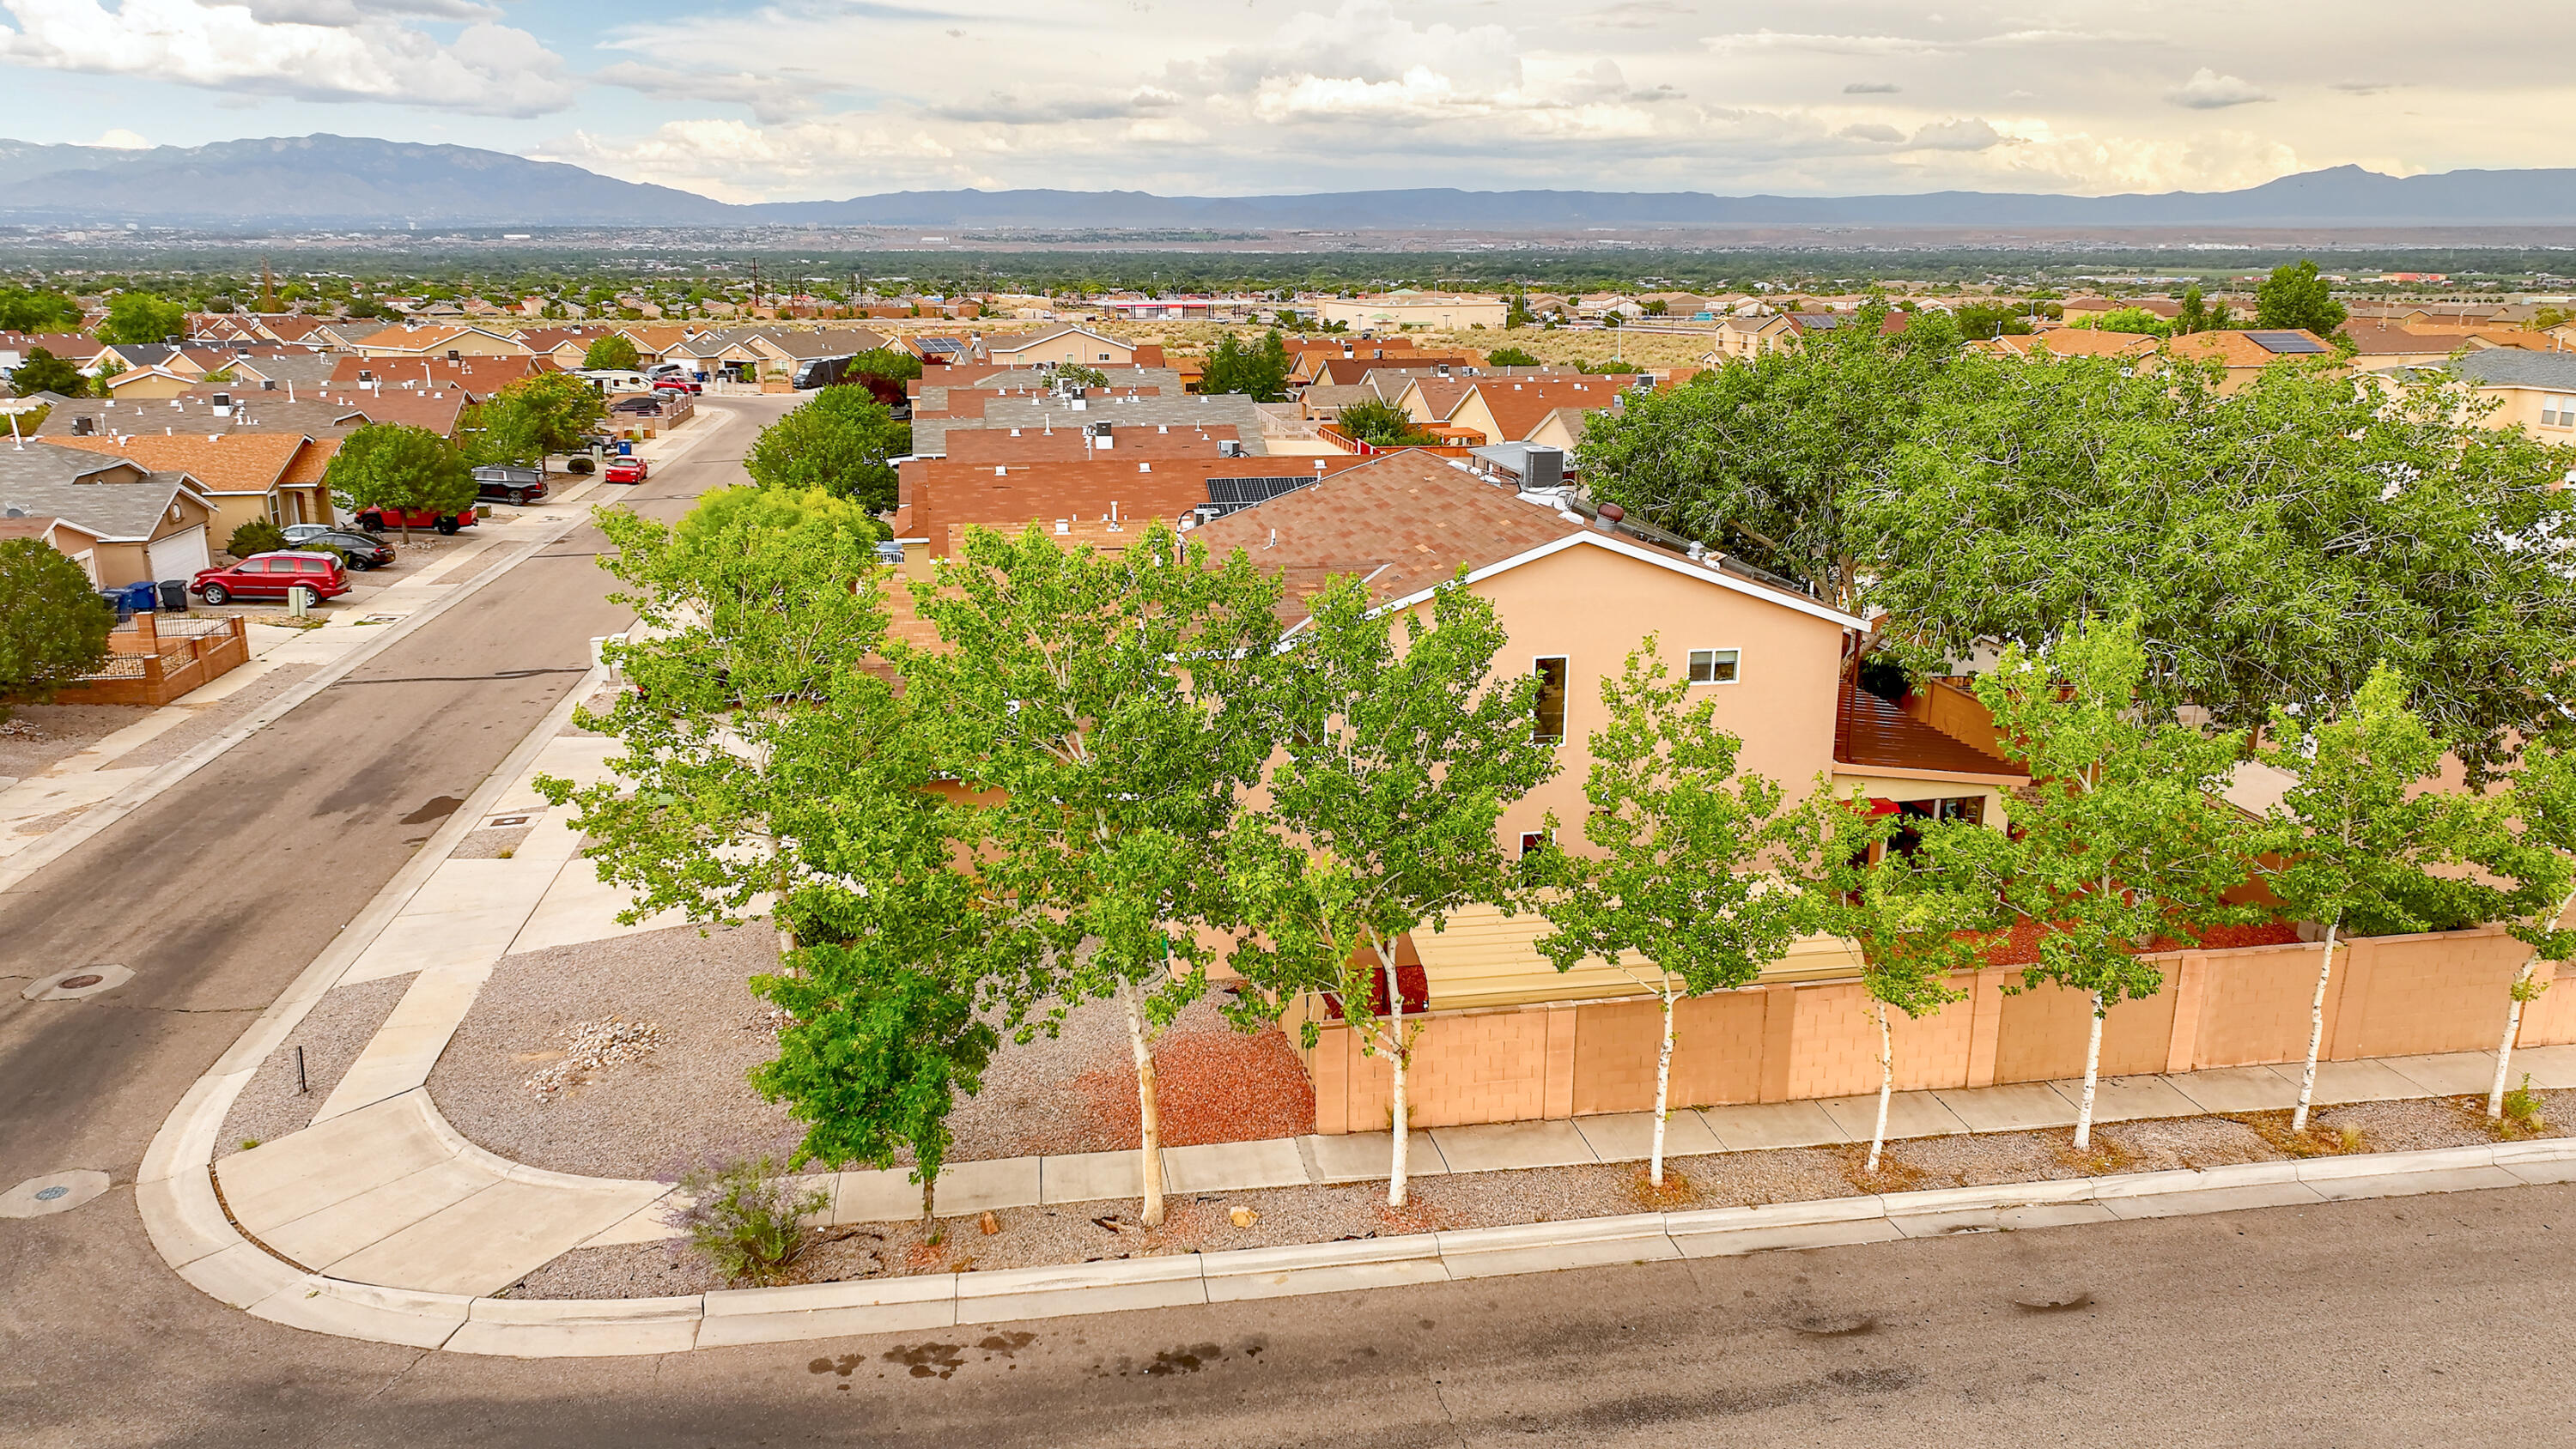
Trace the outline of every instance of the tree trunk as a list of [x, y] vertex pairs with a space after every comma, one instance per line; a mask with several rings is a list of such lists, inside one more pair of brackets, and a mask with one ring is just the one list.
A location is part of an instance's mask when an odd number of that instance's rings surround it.
[[2323, 1006], [2327, 995], [2340, 924], [2339, 920], [2329, 924], [2324, 943], [2324, 958], [2319, 971], [2311, 1006], [2311, 1028], [2301, 1086], [2291, 1128], [2294, 1133], [2303, 1133], [2307, 1127], [2321, 1050], [2323, 1031]]
[[2507, 1022], [2498, 1048], [2496, 1069], [2485, 1113], [2489, 1120], [2500, 1120], [2510, 1071], [2511, 1054], [2517, 1038], [2528, 985], [2535, 975], [2540, 959], [2535, 951], [2517, 975], [2511, 997]]
[[922, 1217], [925, 1222], [935, 1221], [934, 1201], [936, 1174], [931, 1174], [924, 1177], [922, 1184]]
[[1865, 1168], [1866, 1172], [1875, 1174], [1878, 1169], [1886, 1133], [1892, 1090], [1892, 1034], [1885, 1001], [1873, 1001], [1880, 1041], [1879, 1056], [1881, 1079], [1873, 1137]]
[[2079, 1105], [2079, 1116], [2074, 1137], [2074, 1147], [2080, 1151], [2089, 1150], [2091, 1126], [2097, 1086], [2100, 1050], [2106, 1009], [2100, 992], [2092, 994], [2093, 1013], [2090, 1025], [2084, 1080]]
[[1147, 1228], [1161, 1226], [1165, 1217], [1163, 1169], [1159, 1154], [1159, 1124], [1156, 1073], [1146, 1033], [1140, 993], [1133, 981], [1122, 981], [1118, 995], [1126, 1008], [1130, 1040], [1138, 1078], [1142, 1196], [1141, 1220]]
[[1668, 990], [1662, 999], [1663, 1017], [1656, 1086], [1655, 1111], [1650, 1160], [1650, 1184], [1658, 1189], [1664, 1185], [1664, 1164], [1669, 1108], [1669, 1074], [1675, 1039], [1675, 1001]]
[[1382, 974], [1386, 986], [1390, 1015], [1391, 1111], [1392, 1143], [1388, 1202], [1391, 1207], [1401, 1208], [1407, 1205], [1409, 1129], [1407, 1082], [1410, 1043], [1403, 1027], [1403, 1003], [1393, 944], [1378, 946]]

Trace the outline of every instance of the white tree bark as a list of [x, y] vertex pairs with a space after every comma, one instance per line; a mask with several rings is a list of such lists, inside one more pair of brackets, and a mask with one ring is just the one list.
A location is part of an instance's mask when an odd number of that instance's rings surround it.
[[2097, 991], [2091, 997], [2093, 1010], [2088, 1041], [2084, 1081], [2079, 1104], [2079, 1115], [2073, 1146], [2080, 1151], [2089, 1150], [2105, 1010], [2101, 994]]
[[1880, 1041], [1878, 1059], [1881, 1070], [1881, 1080], [1873, 1136], [1864, 1171], [1874, 1174], [1878, 1169], [1886, 1133], [1892, 1092], [1892, 1034], [1885, 1001], [1873, 1001]]
[[2517, 1040], [2527, 984], [2534, 978], [2539, 960], [2536, 951], [2525, 963], [2517, 975], [2509, 1007], [2508, 1019], [2496, 1055], [2496, 1068], [2487, 1104], [2486, 1114], [2489, 1120], [2500, 1120], [2510, 1071], [2511, 1054]]
[[1669, 1075], [1675, 1040], [1675, 999], [1668, 988], [1662, 997], [1663, 1018], [1656, 1087], [1655, 1112], [1650, 1159], [1650, 1184], [1658, 1189], [1664, 1185], [1664, 1164], [1669, 1108]]
[[2337, 947], [2340, 921], [2329, 923], [2324, 942], [2324, 954], [2311, 1004], [2311, 1028], [2301, 1086], [2293, 1116], [2292, 1131], [2300, 1134], [2306, 1130], [2320, 1058], [2323, 1032], [2323, 1006], [2327, 993]]
[[1410, 1043], [1405, 1033], [1401, 990], [1393, 942], [1381, 942], [1376, 947], [1388, 1002], [1391, 1079], [1391, 1114], [1392, 1144], [1388, 1204], [1399, 1209], [1407, 1205], [1408, 1185], [1409, 1118], [1407, 1088]]
[[1165, 1219], [1165, 1180], [1159, 1152], [1159, 1121], [1156, 1074], [1147, 1036], [1141, 993], [1133, 981], [1121, 981], [1118, 995], [1126, 1010], [1132, 1052], [1137, 1073], [1140, 1111], [1140, 1160], [1142, 1191], [1141, 1221], [1148, 1227], [1160, 1227]]

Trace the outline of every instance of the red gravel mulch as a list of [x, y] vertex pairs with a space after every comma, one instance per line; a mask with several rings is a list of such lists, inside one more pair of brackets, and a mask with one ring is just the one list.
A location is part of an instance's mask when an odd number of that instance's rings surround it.
[[[1272, 1027], [1252, 1037], [1226, 1030], [1167, 1037], [1155, 1047], [1163, 1144], [1175, 1147], [1298, 1136], [1314, 1131], [1315, 1107], [1313, 1088], [1292, 1045], [1281, 1031]], [[1085, 1101], [1089, 1129], [1082, 1145], [1055, 1150], [1103, 1151], [1132, 1149], [1140, 1145], [1139, 1108], [1134, 1068], [1123, 1063], [1083, 1073], [1072, 1085]]]

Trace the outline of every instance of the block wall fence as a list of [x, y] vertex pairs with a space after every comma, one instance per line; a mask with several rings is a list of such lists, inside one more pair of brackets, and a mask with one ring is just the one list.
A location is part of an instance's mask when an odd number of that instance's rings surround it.
[[[1660, 1015], [1655, 1001], [1635, 999], [1428, 1013], [1415, 1048], [1409, 1100], [1413, 1126], [1433, 1127], [1651, 1110]], [[1671, 1102], [1675, 1108], [1845, 1096], [1877, 1090], [1876, 1029], [1860, 984], [1846, 980], [1760, 985], [1688, 1000], [1677, 1007]], [[2320, 945], [2311, 943], [2156, 955], [2165, 982], [2157, 996], [2115, 1006], [2106, 1020], [2100, 1070], [2107, 1076], [2303, 1061]], [[2491, 926], [2471, 931], [2361, 939], [2342, 952], [2326, 1001], [2324, 1057], [2340, 1059], [2493, 1049], [2505, 1028], [2511, 982], [2528, 948]], [[2008, 966], [1953, 978], [1967, 997], [1920, 1021], [1894, 1016], [1895, 1085], [1900, 1091], [2080, 1077], [2088, 1035], [2089, 999], [2053, 985], [2007, 994], [2021, 972]], [[1319, 1133], [1385, 1131], [1391, 1114], [1387, 1063], [1360, 1052], [1349, 1029], [1327, 1019], [1316, 1047], [1302, 1053], [1316, 1092]], [[2576, 978], [2527, 1005], [2517, 1045], [2576, 1043]]]

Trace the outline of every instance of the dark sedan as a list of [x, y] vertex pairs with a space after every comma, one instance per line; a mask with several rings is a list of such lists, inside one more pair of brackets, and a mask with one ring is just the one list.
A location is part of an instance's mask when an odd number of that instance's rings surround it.
[[353, 570], [370, 570], [392, 564], [396, 556], [393, 546], [386, 541], [371, 534], [349, 529], [331, 529], [304, 533], [292, 541], [296, 548], [328, 548], [339, 552]]

